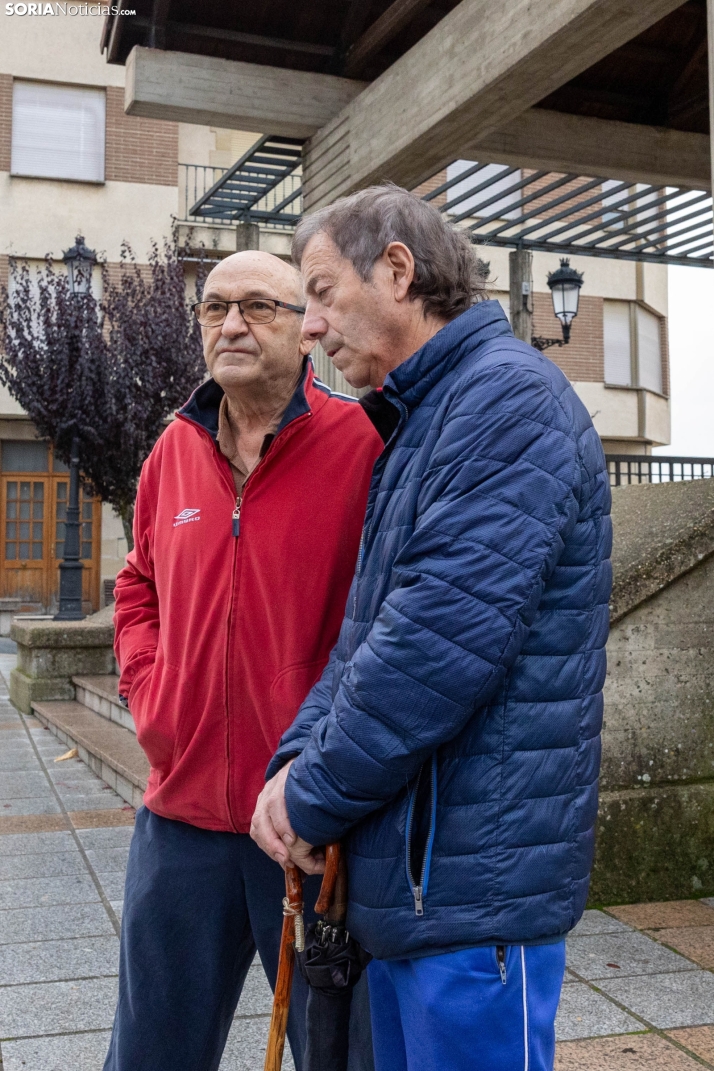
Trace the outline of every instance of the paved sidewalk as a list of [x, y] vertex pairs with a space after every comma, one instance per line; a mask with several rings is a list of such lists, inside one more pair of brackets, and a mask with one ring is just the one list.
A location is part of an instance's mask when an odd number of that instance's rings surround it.
[[[0, 1064], [1, 1071], [102, 1071], [116, 997], [118, 942], [124, 876], [134, 812], [78, 760], [53, 761], [67, 750], [33, 718], [20, 717], [9, 702], [4, 680], [0, 677]], [[557, 1071], [690, 1071], [714, 1064], [714, 900], [634, 905], [587, 912], [568, 942], [568, 969], [557, 1022], [558, 1041]], [[250, 970], [220, 1071], [261, 1071], [272, 995], [258, 963]], [[7, 675], [14, 658], [0, 652], [0, 673]], [[288, 1055], [285, 1071], [293, 1069]]]
[[[9, 702], [5, 680], [0, 676], [0, 1068], [4, 1071], [102, 1071], [116, 999], [119, 932], [125, 870], [134, 817], [132, 809], [77, 759], [53, 761], [68, 750], [33, 718], [21, 717]], [[257, 962], [250, 971], [221, 1065], [221, 1071], [258, 1071], [262, 1068], [272, 997], [263, 970]], [[15, 658], [0, 653], [0, 672], [8, 674]], [[286, 1052], [285, 1070], [293, 1071], [292, 1061]]]

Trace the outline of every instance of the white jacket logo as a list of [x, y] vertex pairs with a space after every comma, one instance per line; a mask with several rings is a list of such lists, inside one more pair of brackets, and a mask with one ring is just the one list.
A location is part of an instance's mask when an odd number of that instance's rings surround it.
[[200, 509], [192, 509], [186, 508], [175, 516], [173, 527], [189, 523], [200, 520]]

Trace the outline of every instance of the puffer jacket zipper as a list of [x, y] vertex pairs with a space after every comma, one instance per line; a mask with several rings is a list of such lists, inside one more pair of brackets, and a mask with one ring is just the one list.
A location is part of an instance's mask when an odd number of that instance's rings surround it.
[[424, 766], [420, 770], [410, 799], [406, 827], [406, 861], [407, 877], [414, 899], [416, 916], [424, 916], [424, 899], [427, 889], [435, 831], [437, 788], [436, 782], [437, 776], [437, 765], [436, 754], [430, 759], [430, 812], [428, 832], [420, 867], [418, 874], [418, 883], [415, 879], [415, 873], [412, 863], [412, 841], [414, 822], [414, 814], [418, 791]]

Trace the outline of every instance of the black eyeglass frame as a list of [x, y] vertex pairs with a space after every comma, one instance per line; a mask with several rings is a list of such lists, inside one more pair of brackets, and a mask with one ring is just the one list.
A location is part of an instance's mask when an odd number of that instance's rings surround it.
[[305, 307], [298, 306], [276, 299], [254, 297], [245, 299], [226, 301], [222, 299], [210, 299], [226, 306], [226, 311], [223, 320], [218, 323], [207, 325], [201, 324], [198, 315], [198, 308], [203, 304], [212, 303], [208, 301], [197, 302], [191, 305], [191, 309], [196, 319], [200, 326], [222, 326], [229, 313], [230, 305], [237, 305], [241, 316], [247, 324], [253, 323], [246, 319], [242, 307], [242, 305], [252, 301], [261, 300], [272, 303], [276, 306], [272, 320], [265, 320], [254, 322], [259, 325], [274, 322], [277, 314], [277, 306], [304, 315], [306, 311]]

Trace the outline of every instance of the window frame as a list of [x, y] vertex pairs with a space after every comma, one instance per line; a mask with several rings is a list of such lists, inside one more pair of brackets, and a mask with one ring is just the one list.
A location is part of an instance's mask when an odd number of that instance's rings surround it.
[[[669, 395], [664, 392], [664, 385], [666, 381], [665, 356], [665, 348], [662, 344], [662, 324], [666, 320], [666, 316], [642, 300], [634, 300], [615, 298], [604, 298], [603, 303], [603, 382], [606, 389], [619, 390], [643, 391], [668, 400]], [[609, 302], [629, 305], [630, 357], [630, 372], [631, 384], [609, 383], [605, 377], [604, 328], [605, 306]], [[660, 346], [660, 374], [663, 390], [657, 391], [642, 385], [640, 381], [639, 348], [638, 325], [638, 310], [642, 310], [654, 316], [658, 322]]]
[[[84, 185], [102, 186], [106, 184], [107, 150], [107, 86], [102, 86], [20, 77], [14, 77], [12, 82], [10, 148], [10, 177], [45, 181], [78, 183]], [[92, 92], [101, 95], [103, 99], [103, 120], [101, 128], [101, 178], [95, 178], [39, 174], [25, 170], [16, 170], [14, 159], [14, 142], [16, 125], [15, 106], [15, 87], [20, 84], [39, 86]]]

